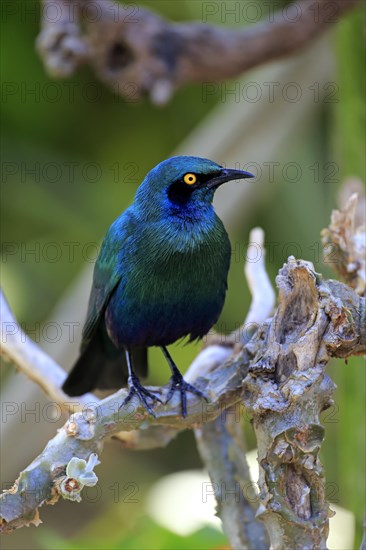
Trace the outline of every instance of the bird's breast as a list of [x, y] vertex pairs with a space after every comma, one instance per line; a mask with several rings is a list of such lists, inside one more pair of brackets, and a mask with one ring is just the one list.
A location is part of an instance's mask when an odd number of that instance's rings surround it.
[[224, 303], [230, 259], [230, 245], [225, 229], [217, 217], [211, 225], [195, 227], [191, 224], [182, 224], [165, 228], [158, 224], [141, 231], [130, 250], [122, 252], [120, 265], [122, 274], [121, 281], [111, 299], [106, 312], [106, 322], [109, 335], [117, 346], [142, 346], [167, 345], [187, 335], [193, 339], [205, 335], [219, 317]]

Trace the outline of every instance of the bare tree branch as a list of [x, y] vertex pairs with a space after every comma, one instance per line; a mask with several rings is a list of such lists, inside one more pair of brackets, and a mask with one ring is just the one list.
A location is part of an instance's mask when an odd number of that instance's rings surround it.
[[[74, 413], [55, 438], [49, 442], [42, 454], [27, 468], [21, 473], [13, 488], [3, 494], [1, 498], [1, 530], [6, 533], [23, 526], [40, 523], [38, 508], [46, 503], [54, 504], [61, 495], [66, 498], [61, 488], [69, 488], [71, 493], [77, 485], [77, 480], [67, 478], [67, 467], [73, 457], [83, 460], [101, 452], [104, 440], [113, 435], [129, 448], [142, 449], [164, 446], [182, 430], [202, 422], [207, 422], [220, 415], [227, 406], [240, 401], [241, 387], [244, 371], [232, 361], [225, 366], [225, 362], [232, 354], [232, 346], [226, 343], [222, 346], [217, 343], [205, 348], [195, 359], [185, 375], [187, 380], [206, 380], [205, 394], [213, 397], [209, 405], [197, 399], [196, 412], [192, 417], [191, 395], [189, 400], [190, 418], [188, 422], [182, 421], [178, 395], [170, 406], [157, 408], [158, 424], [147, 417], [146, 411], [135, 400], [127, 410], [120, 410], [119, 406], [126, 394], [126, 389], [101, 401], [92, 395], [88, 395], [79, 400], [71, 400], [59, 389], [66, 375], [62, 369], [25, 335], [15, 320], [5, 299], [1, 293], [2, 330], [1, 349], [2, 356], [9, 361], [42, 387], [44, 391], [65, 409], [83, 411]], [[78, 491], [75, 499], [81, 498]], [[218, 378], [214, 375], [221, 372]], [[157, 392], [165, 392], [160, 388]]]
[[[245, 456], [246, 448], [242, 423], [243, 409], [239, 403], [223, 411], [214, 421], [206, 423], [195, 429], [195, 436], [200, 454], [210, 476], [217, 501], [217, 513], [223, 523], [224, 530], [229, 539], [231, 547], [235, 550], [250, 549], [257, 550], [269, 548], [269, 541], [264, 525], [258, 522], [255, 517], [257, 498], [253, 500], [254, 492]], [[256, 228], [251, 231], [248, 248], [245, 269], [246, 276], [252, 296], [252, 302], [244, 323], [239, 332], [239, 338], [233, 338], [242, 345], [250, 340], [250, 337], [271, 314], [275, 301], [275, 294], [265, 268], [264, 233], [262, 229]], [[249, 364], [250, 358], [246, 357], [245, 363]]]
[[259, 343], [250, 342], [247, 347], [257, 346], [256, 354], [244, 383], [244, 403], [252, 417], [258, 446], [258, 459], [260, 466], [260, 487], [261, 503], [258, 514], [265, 524], [271, 538], [271, 548], [325, 548], [329, 529], [329, 518], [331, 514], [325, 496], [325, 483], [323, 469], [319, 459], [319, 453], [324, 437], [324, 430], [319, 421], [319, 414], [331, 405], [335, 386], [324, 370], [330, 357], [344, 357], [366, 352], [365, 300], [344, 284], [334, 281], [324, 281], [321, 276], [315, 273], [311, 263], [290, 259], [280, 271], [276, 281], [280, 291], [279, 306], [273, 320], [265, 326], [258, 336]]
[[[101, 401], [91, 395], [84, 396], [81, 401], [69, 400], [59, 388], [65, 377], [65, 372], [30, 339], [25, 335], [16, 321], [3, 295], [1, 293], [2, 331], [2, 355], [42, 387], [47, 394], [58, 402], [65, 410], [79, 410], [83, 406], [83, 412], [73, 414], [55, 439], [50, 442], [42, 454], [20, 475], [13, 488], [2, 495], [2, 529], [6, 532], [32, 523], [37, 525], [40, 521], [37, 509], [45, 503], [54, 503], [59, 497], [61, 480], [65, 481], [67, 464], [73, 456], [86, 460], [90, 455], [101, 451], [103, 437], [114, 434], [127, 448], [144, 449], [165, 445], [188, 425], [181, 422], [176, 426], [150, 424], [141, 430], [137, 429], [141, 424], [145, 424], [146, 411], [141, 415], [139, 408], [124, 412], [125, 431], [116, 432], [115, 426], [124, 413], [117, 408], [122, 401], [124, 391]], [[217, 400], [221, 385], [222, 395], [226, 395], [232, 382], [234, 391], [231, 403], [239, 402], [240, 394], [240, 385], [245, 372], [233, 366], [233, 360], [228, 368], [222, 371], [218, 388], [211, 393], [216, 397], [210, 404], [199, 409], [199, 417], [191, 423], [205, 422], [220, 415], [226, 406], [226, 401]], [[214, 370], [221, 369], [232, 352], [232, 347], [226, 343], [221, 347], [218, 342], [206, 348], [198, 355], [185, 375], [187, 380], [193, 380], [206, 375], [209, 380]], [[263, 285], [265, 278], [264, 255], [259, 262], [248, 268], [249, 280], [255, 300], [263, 316], [263, 302], [267, 301], [268, 313], [273, 306], [273, 292], [268, 281]], [[106, 426], [106, 432], [97, 439], [94, 425], [102, 409], [107, 411], [107, 417], [100, 421]], [[263, 232], [257, 228], [251, 235], [258, 240], [258, 246], [263, 246]], [[258, 272], [257, 285], [253, 278], [253, 270]], [[80, 443], [74, 441], [82, 440], [81, 448], [77, 452], [73, 451]], [[137, 427], [130, 423], [137, 416]], [[48, 462], [48, 474], [43, 469]], [[262, 528], [259, 524], [256, 531], [263, 532]], [[270, 288], [269, 298], [265, 290]], [[246, 459], [242, 455], [240, 465]], [[239, 458], [241, 448], [236, 451]], [[240, 441], [238, 432], [235, 438]]]
[[0, 331], [1, 345], [0, 352], [2, 358], [24, 374], [31, 380], [40, 386], [47, 396], [60, 405], [64, 412], [70, 413], [77, 410], [81, 410], [85, 405], [91, 402], [95, 402], [96, 398], [91, 394], [87, 394], [77, 398], [72, 398], [68, 396], [62, 391], [61, 387], [67, 375], [63, 368], [61, 367], [34, 342], [22, 329], [16, 320], [9, 306], [1, 289], [0, 290], [0, 299], [1, 327]]
[[[20, 475], [13, 488], [2, 495], [1, 504], [2, 530], [6, 532], [39, 520], [38, 509], [42, 504], [55, 502], [59, 497], [60, 480], [65, 480], [66, 468], [73, 456], [87, 461], [91, 454], [101, 452], [105, 440], [120, 431], [136, 430], [148, 424], [173, 427], [177, 431], [216, 419], [224, 409], [240, 401], [242, 392], [242, 378], [249, 366], [248, 359], [255, 355], [255, 362], [244, 382], [244, 402], [254, 417], [254, 426], [258, 440], [260, 464], [264, 470], [261, 480], [263, 493], [262, 500], [268, 507], [264, 519], [275, 541], [277, 532], [273, 526], [280, 524], [286, 533], [286, 518], [291, 518], [292, 534], [309, 532], [309, 498], [312, 511], [317, 511], [317, 518], [311, 530], [312, 535], [316, 531], [322, 541], [326, 535], [328, 510], [322, 490], [322, 476], [318, 456], [323, 430], [319, 425], [318, 414], [329, 404], [334, 385], [323, 371], [329, 356], [343, 357], [366, 352], [366, 336], [364, 326], [365, 300], [341, 283], [323, 281], [314, 273], [310, 264], [290, 259], [281, 272], [278, 281], [281, 291], [279, 308], [274, 320], [263, 329], [261, 337], [253, 339], [247, 344], [241, 357], [218, 366], [202, 376], [196, 383], [212, 399], [209, 405], [193, 396], [189, 397], [189, 415], [185, 420], [181, 417], [178, 395], [169, 406], [156, 407], [157, 419], [151, 418], [135, 399], [129, 409], [118, 409], [127, 391], [123, 389], [83, 412], [75, 413], [35, 460]], [[283, 493], [284, 487], [294, 486], [298, 469], [304, 472], [299, 482], [298, 494], [291, 497], [291, 504]], [[297, 511], [300, 502], [305, 502], [303, 511]], [[153, 388], [157, 392], [166, 392], [166, 389]]]
[[[67, 480], [66, 469], [73, 457], [86, 460], [102, 451], [104, 441], [118, 432], [135, 430], [148, 425], [169, 427], [178, 430], [194, 427], [202, 423], [213, 421], [225, 409], [241, 401], [243, 388], [242, 381], [253, 356], [254, 363], [244, 381], [244, 403], [253, 416], [262, 473], [260, 480], [261, 488], [262, 516], [270, 533], [272, 547], [279, 548], [285, 539], [311, 545], [315, 539], [325, 542], [328, 525], [328, 507], [325, 501], [322, 469], [318, 457], [324, 429], [319, 425], [318, 413], [330, 404], [334, 385], [324, 372], [329, 356], [343, 357], [366, 352], [365, 315], [365, 300], [343, 284], [333, 281], [325, 282], [314, 272], [310, 263], [291, 259], [281, 271], [277, 281], [280, 291], [280, 304], [274, 319], [265, 324], [259, 336], [248, 343], [239, 357], [206, 371], [196, 383], [212, 399], [209, 405], [193, 396], [189, 397], [189, 416], [184, 420], [180, 415], [180, 404], [178, 395], [169, 406], [156, 407], [157, 419], [151, 418], [136, 400], [131, 401], [131, 409], [118, 409], [127, 391], [122, 390], [81, 412], [75, 413], [35, 460], [21, 473], [13, 488], [1, 496], [2, 531], [6, 532], [39, 520], [38, 509], [42, 504], [56, 502], [60, 495], [60, 488]], [[156, 392], [166, 392], [166, 388], [154, 388]]]
[[195, 434], [200, 454], [209, 473], [217, 504], [217, 514], [222, 521], [224, 531], [230, 542], [230, 548], [237, 550], [249, 549], [258, 550], [264, 550], [269, 548], [269, 541], [265, 526], [256, 519], [256, 511], [258, 499], [256, 492], [250, 477], [249, 468], [245, 457], [246, 450], [243, 433], [243, 408], [239, 402], [237, 404], [224, 410], [218, 418], [195, 429]]
[[[222, 410], [240, 400], [243, 365], [233, 362], [224, 365], [221, 364], [206, 374], [200, 377], [196, 383], [212, 401], [208, 404], [202, 400], [193, 396], [189, 398], [189, 415], [185, 419], [181, 417], [179, 397], [173, 398], [169, 406], [161, 405], [155, 409], [157, 418], [153, 419], [135, 398], [127, 408], [119, 409], [121, 403], [128, 393], [125, 389], [118, 392], [81, 412], [74, 413], [65, 425], [47, 445], [44, 450], [20, 475], [13, 488], [1, 496], [2, 531], [8, 532], [38, 520], [38, 507], [46, 503], [54, 503], [60, 496], [59, 489], [60, 481], [65, 479], [66, 468], [72, 457], [87, 460], [93, 453], [100, 454], [106, 439], [121, 431], [128, 431], [151, 425], [156, 425], [172, 427], [177, 431], [192, 427], [204, 421], [210, 421], [217, 417]], [[157, 393], [164, 394], [168, 388], [153, 388]]]
[[[148, 92], [153, 103], [162, 104], [167, 103], [175, 90], [191, 82], [215, 82], [237, 76], [250, 69], [263, 63], [292, 54], [304, 47], [318, 35], [329, 28], [350, 10], [361, 4], [360, 0], [302, 0], [294, 2], [277, 13], [272, 13], [269, 7], [268, 21], [255, 23], [246, 28], [239, 30], [205, 24], [210, 12], [203, 12], [203, 23], [171, 23], [150, 11], [133, 4], [126, 6], [107, 0], [43, 0], [43, 11], [42, 30], [37, 40], [37, 48], [49, 73], [56, 77], [70, 76], [80, 65], [88, 63], [93, 67], [98, 77], [118, 94], [133, 102]], [[51, 4], [59, 6], [59, 17], [50, 19], [48, 9]]]

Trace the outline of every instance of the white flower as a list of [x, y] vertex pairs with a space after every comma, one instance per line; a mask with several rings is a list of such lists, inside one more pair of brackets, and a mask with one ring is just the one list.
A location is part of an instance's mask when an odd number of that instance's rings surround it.
[[66, 477], [76, 479], [81, 485], [90, 486], [94, 486], [98, 482], [98, 478], [93, 470], [96, 465], [100, 464], [98, 457], [95, 453], [90, 455], [87, 463], [84, 459], [80, 459], [74, 456], [69, 462], [66, 469]]
[[87, 463], [85, 460], [74, 457], [68, 462], [66, 469], [66, 475], [60, 485], [60, 491], [63, 498], [75, 501], [80, 502], [81, 498], [80, 494], [84, 486], [92, 487], [96, 485], [98, 481], [98, 477], [93, 470], [96, 465], [100, 464], [98, 457], [95, 453], [91, 453]]

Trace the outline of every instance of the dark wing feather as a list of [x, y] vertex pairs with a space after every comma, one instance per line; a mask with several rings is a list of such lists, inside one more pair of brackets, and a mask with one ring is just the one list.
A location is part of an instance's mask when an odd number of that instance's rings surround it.
[[[80, 355], [63, 386], [63, 390], [70, 396], [81, 395], [96, 388], [101, 389], [117, 389], [126, 384], [128, 374], [124, 351], [116, 348], [108, 336], [104, 322], [104, 312], [113, 293], [121, 278], [121, 272], [118, 265], [120, 248], [125, 245], [128, 239], [133, 233], [133, 223], [131, 214], [127, 211], [114, 222], [108, 231], [101, 248], [94, 270], [93, 281], [89, 302], [86, 321], [83, 330], [83, 335]], [[147, 376], [147, 349], [136, 349], [132, 351], [134, 365], [137, 373], [142, 376]]]
[[120, 233], [116, 233], [113, 229], [116, 223], [116, 221], [109, 230], [102, 244], [101, 250], [94, 269], [93, 281], [85, 324], [83, 328], [82, 337], [81, 351], [84, 351], [88, 346], [104, 314], [106, 308], [113, 292], [121, 278], [121, 274], [117, 268], [118, 257], [120, 248], [123, 244], [120, 239]]

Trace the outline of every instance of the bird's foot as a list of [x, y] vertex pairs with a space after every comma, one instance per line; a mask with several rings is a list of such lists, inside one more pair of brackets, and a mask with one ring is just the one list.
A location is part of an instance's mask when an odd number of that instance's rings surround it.
[[171, 399], [176, 391], [180, 391], [181, 402], [181, 406], [182, 416], [185, 417], [187, 416], [187, 392], [193, 393], [195, 395], [209, 401], [207, 397], [204, 393], [187, 382], [184, 379], [180, 372], [174, 372], [170, 380], [170, 387], [167, 398], [164, 404], [167, 404]]
[[134, 396], [137, 396], [140, 401], [143, 405], [146, 410], [156, 419], [156, 415], [152, 407], [148, 402], [147, 399], [149, 399], [153, 402], [157, 401], [162, 404], [162, 400], [157, 396], [148, 390], [140, 383], [139, 379], [135, 376], [129, 376], [128, 381], [129, 393], [122, 403], [119, 408], [120, 409], [129, 403]]

